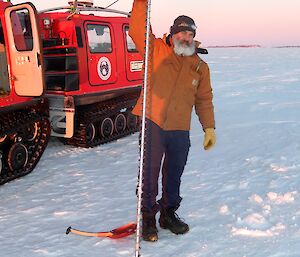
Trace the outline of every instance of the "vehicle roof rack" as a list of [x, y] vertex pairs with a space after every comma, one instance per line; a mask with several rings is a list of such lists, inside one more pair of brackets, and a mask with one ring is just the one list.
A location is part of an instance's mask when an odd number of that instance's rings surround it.
[[74, 11], [74, 7], [72, 6], [64, 6], [60, 7], [57, 7], [41, 10], [38, 12], [41, 13], [50, 12], [62, 10], [69, 10], [71, 14], [72, 13], [91, 12], [105, 12], [119, 14], [124, 15], [128, 17], [130, 16], [130, 13], [128, 12], [118, 10], [114, 9], [108, 9], [103, 7], [93, 6], [89, 7], [83, 6], [77, 6], [77, 7]]

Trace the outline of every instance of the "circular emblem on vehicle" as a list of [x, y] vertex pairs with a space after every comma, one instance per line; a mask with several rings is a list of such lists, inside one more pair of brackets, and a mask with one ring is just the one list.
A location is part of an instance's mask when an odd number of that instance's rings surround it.
[[98, 62], [97, 67], [98, 74], [101, 79], [104, 80], [108, 80], [111, 75], [111, 64], [108, 58], [106, 57], [101, 57]]

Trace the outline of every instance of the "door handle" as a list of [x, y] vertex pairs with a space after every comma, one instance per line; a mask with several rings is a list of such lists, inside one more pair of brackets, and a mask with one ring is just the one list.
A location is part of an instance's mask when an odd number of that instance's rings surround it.
[[41, 66], [41, 57], [40, 53], [37, 52], [37, 62], [38, 66]]

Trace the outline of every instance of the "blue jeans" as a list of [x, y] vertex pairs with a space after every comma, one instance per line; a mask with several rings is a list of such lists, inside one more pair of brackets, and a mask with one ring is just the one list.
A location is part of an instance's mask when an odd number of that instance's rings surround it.
[[[160, 208], [166, 209], [171, 208], [175, 210], [179, 207], [181, 201], [180, 192], [181, 177], [186, 164], [190, 145], [189, 131], [178, 131], [180, 130], [168, 131], [163, 130], [157, 125], [150, 120], [146, 120], [145, 140], [144, 151], [143, 185], [142, 190], [142, 211], [155, 214]], [[158, 194], [158, 180], [161, 169], [162, 171], [162, 196], [159, 201], [155, 200]]]

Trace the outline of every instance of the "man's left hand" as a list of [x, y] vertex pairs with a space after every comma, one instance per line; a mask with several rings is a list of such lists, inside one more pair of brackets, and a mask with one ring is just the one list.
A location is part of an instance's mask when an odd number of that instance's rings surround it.
[[205, 150], [209, 150], [210, 149], [215, 145], [216, 141], [216, 136], [214, 130], [214, 128], [206, 128], [205, 131], [204, 139], [203, 144]]

